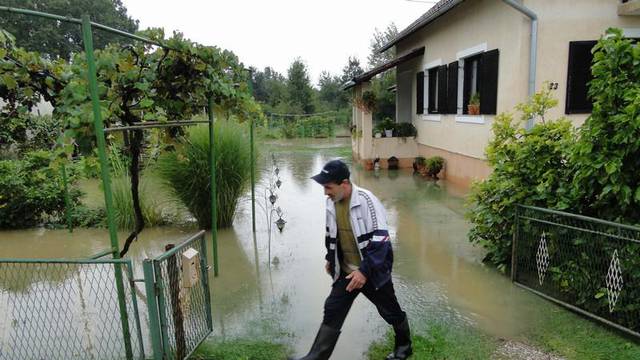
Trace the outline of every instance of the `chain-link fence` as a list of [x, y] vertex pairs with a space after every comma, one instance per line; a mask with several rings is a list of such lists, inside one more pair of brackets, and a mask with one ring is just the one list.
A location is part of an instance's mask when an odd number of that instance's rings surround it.
[[0, 360], [29, 359], [145, 359], [141, 340], [136, 300], [126, 279], [121, 282], [125, 295], [121, 303], [118, 294], [118, 276], [125, 274], [120, 279], [131, 277], [131, 263], [127, 260], [70, 260], [0, 259]]
[[640, 337], [640, 228], [618, 224], [577, 215], [538, 208], [520, 206], [517, 211], [516, 228], [513, 250], [513, 280], [518, 284], [542, 296], [636, 336]]
[[[159, 322], [160, 333], [152, 334], [152, 342], [155, 354], [162, 352], [165, 356], [156, 358], [185, 360], [212, 331], [212, 324], [206, 255], [206, 244], [204, 236], [205, 232], [201, 231], [176, 247], [168, 246], [165, 253], [152, 261], [145, 261], [145, 279], [149, 280], [152, 269], [155, 276], [155, 287], [147, 287], [147, 296], [150, 310], [157, 302], [158, 313], [150, 314], [150, 323]], [[157, 315], [157, 319], [152, 318]]]

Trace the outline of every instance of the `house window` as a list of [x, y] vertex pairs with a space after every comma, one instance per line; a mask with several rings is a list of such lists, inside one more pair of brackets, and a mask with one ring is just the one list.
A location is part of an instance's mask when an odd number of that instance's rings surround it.
[[424, 112], [424, 78], [425, 80], [424, 72], [418, 72], [416, 75], [416, 114], [423, 114]]
[[428, 114], [435, 114], [439, 113], [438, 110], [438, 82], [439, 84], [438, 77], [438, 68], [433, 68], [428, 70]]
[[566, 98], [565, 113], [570, 114], [591, 113], [593, 105], [588, 96], [588, 83], [592, 80], [591, 67], [593, 56], [591, 49], [596, 45], [597, 41], [577, 41], [569, 43], [569, 53]]
[[[497, 93], [498, 77], [499, 51], [497, 49], [465, 57], [461, 59], [457, 62], [450, 64], [449, 74], [456, 74], [455, 66], [459, 69], [457, 76], [460, 76], [460, 80], [453, 81], [453, 79], [448, 80], [450, 84], [457, 83], [461, 86], [461, 92], [457, 93], [462, 97], [458, 102], [458, 113], [464, 114], [468, 114], [468, 106], [471, 99], [474, 94], [478, 94], [480, 98], [480, 114], [495, 115], [497, 110]], [[453, 108], [453, 103], [449, 103], [449, 107]]]
[[481, 79], [479, 79], [482, 56], [482, 54], [478, 54], [464, 59], [464, 67], [463, 104], [463, 113], [466, 114], [468, 113], [467, 107], [471, 98], [476, 94], [481, 92], [479, 86], [481, 82]]
[[427, 70], [426, 85], [426, 92], [427, 110], [429, 114], [448, 114], [447, 101], [447, 65], [430, 68]]

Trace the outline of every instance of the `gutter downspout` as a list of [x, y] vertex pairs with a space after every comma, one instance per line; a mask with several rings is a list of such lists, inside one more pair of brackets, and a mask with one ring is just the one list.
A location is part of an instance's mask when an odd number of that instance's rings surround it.
[[[515, 0], [502, 0], [503, 2], [517, 10], [531, 19], [530, 49], [529, 77], [528, 88], [528, 94], [531, 98], [535, 93], [536, 71], [537, 63], [537, 42], [538, 38], [537, 34], [538, 26], [538, 16], [531, 10]], [[525, 125], [525, 129], [530, 129], [533, 125], [533, 119], [529, 119]]]

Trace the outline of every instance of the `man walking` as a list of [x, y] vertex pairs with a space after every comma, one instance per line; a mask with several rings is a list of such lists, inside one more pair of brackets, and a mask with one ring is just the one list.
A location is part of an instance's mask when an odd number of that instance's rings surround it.
[[325, 245], [327, 250], [325, 270], [335, 279], [331, 291], [325, 302], [323, 321], [309, 353], [298, 360], [328, 360], [338, 339], [342, 325], [357, 295], [362, 293], [375, 305], [379, 313], [387, 323], [393, 326], [395, 333], [395, 349], [386, 359], [407, 359], [412, 353], [410, 333], [407, 316], [398, 303], [391, 278], [393, 255], [388, 232], [385, 210], [380, 202], [370, 191], [357, 187], [349, 181], [350, 173], [345, 163], [339, 160], [334, 160], [327, 163], [319, 174], [311, 178], [324, 187], [324, 193], [328, 196], [326, 208], [326, 230]]

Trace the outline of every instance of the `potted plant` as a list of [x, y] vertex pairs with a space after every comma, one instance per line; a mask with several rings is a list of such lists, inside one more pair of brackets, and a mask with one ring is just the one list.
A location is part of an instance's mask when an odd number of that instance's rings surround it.
[[378, 125], [378, 129], [380, 129], [384, 131], [384, 136], [387, 137], [393, 137], [393, 133], [396, 126], [395, 122], [389, 117], [387, 117], [383, 119], [383, 121], [379, 124]]
[[368, 159], [364, 160], [364, 168], [366, 171], [370, 171], [374, 169], [374, 164], [372, 159]]
[[359, 96], [355, 96], [353, 99], [355, 106], [362, 110], [366, 112], [372, 113], [376, 108], [377, 104], [377, 100], [376, 96], [374, 92], [370, 90], [366, 90]]
[[414, 173], [416, 173], [425, 174], [426, 168], [426, 161], [425, 157], [421, 156], [419, 156], [414, 159], [413, 165]]
[[435, 156], [426, 160], [426, 171], [427, 175], [437, 180], [438, 178], [438, 174], [442, 169], [444, 165], [444, 161], [445, 162], [443, 158], [439, 156]]
[[468, 114], [471, 115], [479, 115], [480, 113], [480, 96], [479, 92], [475, 92], [471, 97], [468, 104]]
[[407, 136], [408, 137], [414, 137], [414, 139], [417, 135], [417, 130], [415, 126], [411, 123], [400, 123], [396, 124], [396, 136], [401, 137], [406, 141]]

